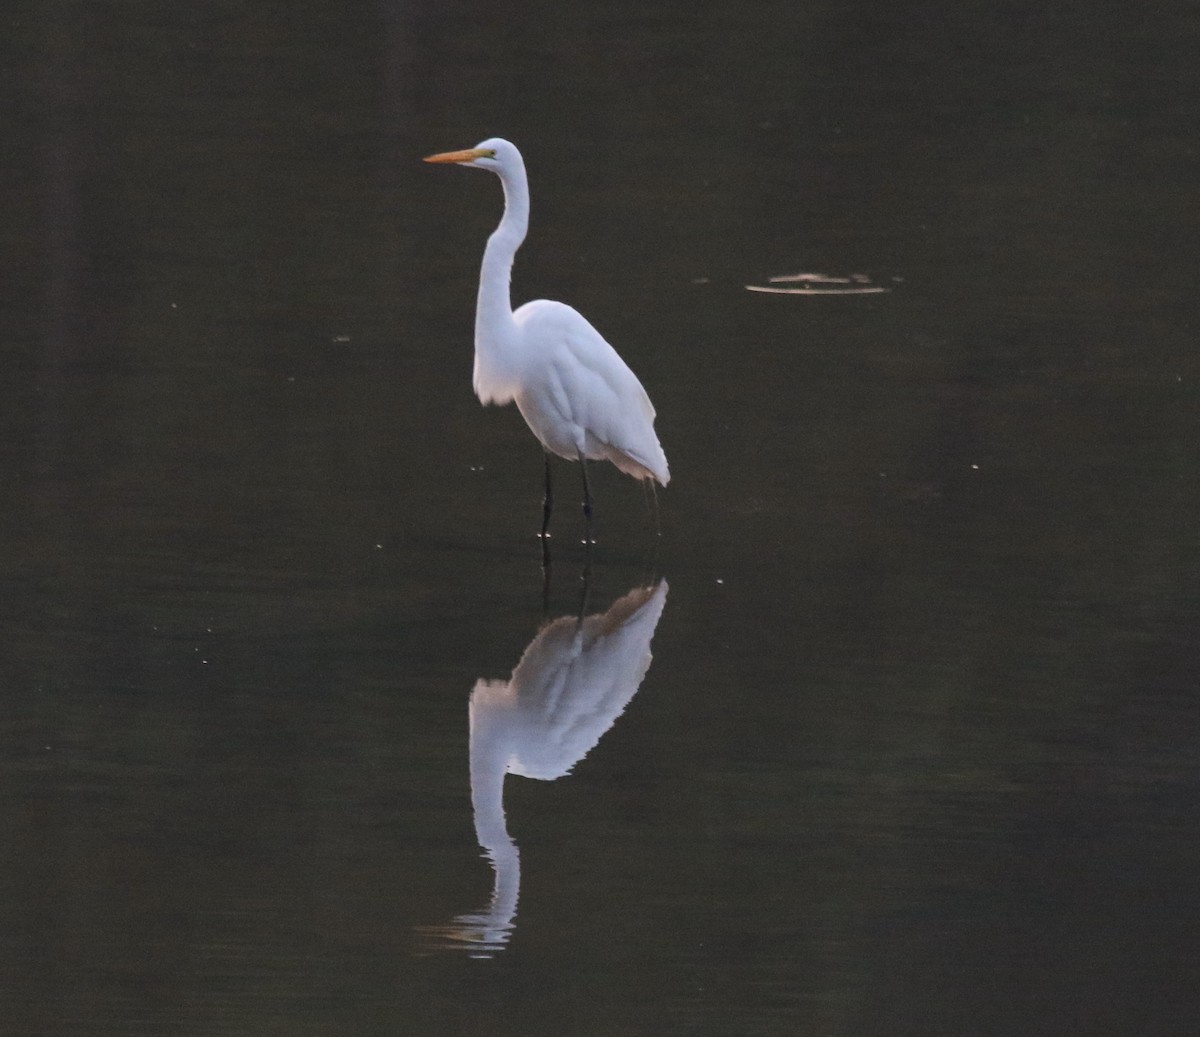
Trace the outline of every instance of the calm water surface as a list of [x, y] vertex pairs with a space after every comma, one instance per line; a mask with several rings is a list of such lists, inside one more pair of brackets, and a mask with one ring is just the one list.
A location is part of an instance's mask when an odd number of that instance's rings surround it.
[[[1196, 1033], [1200, 865], [1197, 313], [1194, 280], [1198, 20], [1186, 5], [1025, 5], [641, 4], [91, 4], [57, 1], [4, 10], [3, 220], [0, 679], [7, 705], [0, 731], [0, 1031], [14, 1034], [1179, 1035]], [[494, 180], [418, 162], [496, 133], [521, 144], [532, 176], [533, 227], [514, 274], [514, 295], [571, 301], [615, 343], [653, 394], [674, 480], [660, 498], [662, 537], [636, 484], [596, 467], [598, 543], [586, 583], [575, 512], [562, 508], [548, 584], [539, 565], [541, 455], [514, 410], [480, 409], [469, 388], [477, 259], [502, 203]], [[867, 279], [888, 292], [838, 297], [746, 291], [804, 272]], [[578, 473], [559, 466], [564, 499]]]

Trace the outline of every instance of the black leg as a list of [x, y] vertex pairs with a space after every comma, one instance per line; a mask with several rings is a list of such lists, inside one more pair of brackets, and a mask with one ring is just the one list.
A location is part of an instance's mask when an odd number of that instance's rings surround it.
[[593, 542], [591, 525], [592, 515], [592, 499], [589, 484], [586, 457], [581, 453], [579, 457], [581, 468], [584, 494], [583, 503], [583, 512], [585, 520], [585, 536], [584, 543], [590, 546]]
[[543, 504], [543, 522], [540, 536], [545, 542], [549, 537], [549, 525], [552, 512], [553, 500], [551, 477], [550, 455], [547, 451], [544, 456], [545, 468], [545, 492]]

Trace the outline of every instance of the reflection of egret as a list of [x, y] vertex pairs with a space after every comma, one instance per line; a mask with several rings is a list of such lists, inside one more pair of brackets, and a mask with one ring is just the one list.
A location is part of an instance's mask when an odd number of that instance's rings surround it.
[[508, 681], [479, 679], [470, 698], [470, 780], [477, 838], [495, 866], [495, 888], [488, 911], [458, 917], [449, 935], [485, 951], [495, 951], [506, 943], [516, 911], [520, 882], [519, 852], [507, 829], [503, 803], [503, 784], [507, 772], [549, 781], [562, 777], [598, 743], [636, 693], [651, 661], [650, 643], [665, 603], [667, 584], [661, 580], [657, 586], [635, 589], [614, 603], [607, 612], [582, 618], [564, 617], [547, 624], [525, 651]]
[[454, 163], [488, 170], [500, 176], [506, 200], [503, 218], [487, 242], [481, 270], [475, 329], [474, 389], [482, 403], [506, 404], [513, 401], [546, 452], [543, 536], [547, 536], [552, 504], [549, 453], [582, 463], [584, 508], [590, 542], [591, 501], [586, 459], [608, 459], [620, 470], [638, 479], [657, 479], [664, 487], [669, 481], [668, 464], [653, 427], [655, 411], [641, 383], [616, 352], [584, 317], [566, 304], [544, 300], [531, 301], [512, 312], [509, 283], [515, 254], [525, 237], [528, 223], [529, 191], [523, 159], [514, 144], [494, 137], [471, 149], [428, 156], [427, 162]]

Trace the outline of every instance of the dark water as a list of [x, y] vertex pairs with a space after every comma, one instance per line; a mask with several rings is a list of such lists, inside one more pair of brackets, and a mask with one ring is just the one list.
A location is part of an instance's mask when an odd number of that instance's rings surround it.
[[[49, 0], [2, 12], [3, 162], [0, 598], [0, 798], [0, 1032], [16, 1034], [1159, 1035], [1196, 1033], [1200, 921], [1198, 315], [1194, 298], [1200, 17], [1186, 4], [606, 4], [87, 3]], [[653, 394], [674, 480], [660, 497], [661, 539], [634, 483], [597, 467], [598, 536], [589, 584], [565, 508], [545, 607], [538, 545], [541, 455], [514, 410], [480, 409], [470, 391], [472, 305], [478, 257], [501, 204], [494, 180], [418, 161], [496, 133], [521, 144], [532, 176], [533, 225], [514, 277], [515, 296], [570, 300], [618, 346]], [[830, 297], [746, 292], [795, 273], [861, 274], [887, 293]], [[508, 752], [535, 778], [502, 776]]]

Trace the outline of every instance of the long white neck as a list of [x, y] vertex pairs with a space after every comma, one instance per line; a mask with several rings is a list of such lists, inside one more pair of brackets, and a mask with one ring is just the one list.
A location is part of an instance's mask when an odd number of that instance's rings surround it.
[[488, 240], [482, 263], [477, 305], [476, 326], [477, 342], [481, 332], [494, 334], [499, 329], [512, 323], [512, 311], [510, 291], [511, 271], [516, 252], [526, 236], [529, 212], [529, 191], [523, 163], [500, 174], [505, 200], [504, 214], [499, 224]]

